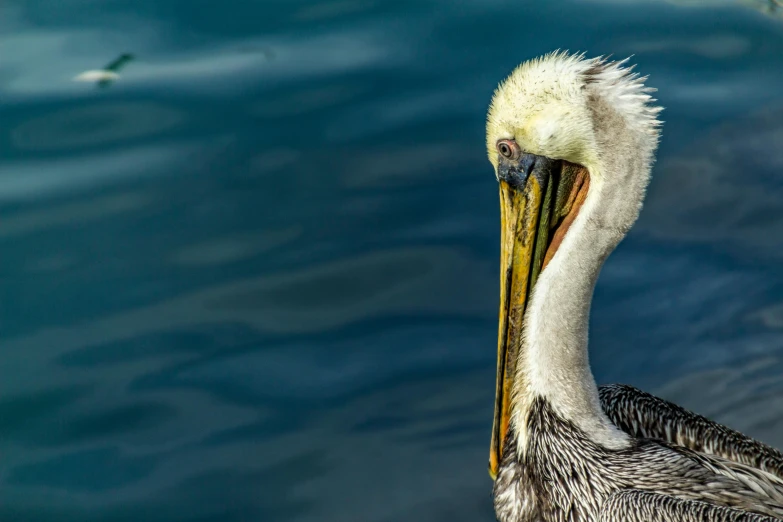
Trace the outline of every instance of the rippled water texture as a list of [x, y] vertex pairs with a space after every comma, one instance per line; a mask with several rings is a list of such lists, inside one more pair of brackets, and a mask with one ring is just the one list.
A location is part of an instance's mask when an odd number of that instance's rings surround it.
[[[779, 2], [623, 1], [534, 2], [473, 0], [369, 1], [8, 0], [0, 4], [0, 285], [0, 520], [7, 521], [491, 521], [490, 482], [486, 470], [493, 403], [498, 285], [498, 190], [483, 148], [485, 110], [495, 85], [521, 60], [558, 48], [633, 57], [666, 108], [663, 141], [647, 203], [637, 227], [608, 262], [597, 288], [591, 330], [592, 362], [598, 382], [630, 382], [783, 447], [783, 16]], [[71, 79], [106, 65], [123, 53], [133, 54], [103, 86]]]

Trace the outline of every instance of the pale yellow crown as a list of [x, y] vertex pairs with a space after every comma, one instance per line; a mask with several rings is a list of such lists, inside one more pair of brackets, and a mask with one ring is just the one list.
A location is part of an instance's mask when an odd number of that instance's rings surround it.
[[[595, 164], [601, 151], [596, 128], [602, 125], [611, 126], [645, 134], [648, 139], [657, 142], [660, 123], [656, 117], [661, 108], [651, 105], [655, 101], [649, 94], [655, 90], [644, 86], [644, 80], [624, 65], [626, 61], [609, 62], [602, 58], [585, 59], [583, 54], [576, 55], [556, 51], [544, 56], [525, 62], [515, 69], [496, 89], [487, 116], [487, 149], [490, 162], [496, 167], [497, 157], [496, 143], [500, 139], [514, 139], [524, 152], [560, 159], [587, 166]], [[607, 121], [621, 117], [623, 125], [617, 125], [618, 121]]]

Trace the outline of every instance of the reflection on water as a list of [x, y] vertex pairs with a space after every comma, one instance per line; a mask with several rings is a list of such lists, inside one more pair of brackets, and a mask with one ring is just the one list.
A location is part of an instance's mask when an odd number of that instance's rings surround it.
[[753, 45], [750, 40], [735, 34], [718, 34], [708, 36], [702, 39], [684, 38], [660, 39], [660, 38], [638, 41], [630, 48], [636, 53], [671, 53], [675, 54], [688, 53], [704, 58], [717, 60], [724, 59], [736, 59], [746, 55], [753, 50]]
[[[486, 464], [494, 387], [497, 299], [497, 193], [483, 143], [484, 114], [494, 86], [520, 60], [558, 47], [619, 55], [633, 54], [667, 109], [660, 159], [639, 225], [608, 262], [597, 288], [591, 333], [593, 367], [598, 381], [634, 383], [781, 447], [783, 331], [783, 224], [781, 214], [783, 32], [775, 2], [585, 1], [527, 4], [512, 1], [412, 2], [350, 0], [217, 4], [196, 9], [182, 0], [101, 3], [57, 0], [40, 3], [12, 2], [0, 5], [0, 110], [6, 132], [0, 140], [0, 246], [3, 252], [0, 371], [0, 519], [29, 521], [438, 520], [493, 520]], [[70, 80], [127, 49], [138, 56], [109, 90]]]
[[44, 152], [62, 150], [73, 152], [83, 147], [109, 146], [116, 143], [124, 143], [141, 138], [150, 138], [183, 123], [186, 119], [186, 115], [176, 109], [149, 102], [134, 102], [103, 103], [50, 112], [26, 121], [11, 130], [12, 143], [18, 149]]
[[762, 255], [769, 258], [783, 256], [783, 242], [769, 241], [773, 237], [783, 237], [783, 213], [779, 202], [783, 200], [783, 152], [777, 144], [783, 142], [783, 106], [775, 105], [761, 108], [754, 114], [731, 119], [685, 145], [681, 151], [661, 161], [655, 183], [651, 186], [651, 198], [640, 226], [651, 234], [668, 239], [678, 239], [702, 243], [720, 244], [722, 248], [742, 257]]
[[783, 2], [780, 0], [667, 0], [675, 4], [685, 6], [703, 6], [718, 5], [722, 6], [735, 4], [743, 5], [752, 8], [765, 15], [777, 18], [783, 18]]

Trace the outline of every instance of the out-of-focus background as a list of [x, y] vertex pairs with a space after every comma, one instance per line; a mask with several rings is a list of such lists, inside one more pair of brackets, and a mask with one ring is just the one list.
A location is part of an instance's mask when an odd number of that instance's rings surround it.
[[629, 382], [783, 447], [783, 7], [778, 0], [741, 2], [441, 0], [221, 0], [4, 0], [0, 13], [0, 520], [25, 522], [192, 521], [493, 521], [487, 464], [495, 375], [499, 235], [497, 186], [483, 146], [485, 111], [494, 87], [520, 61], [559, 48], [632, 58], [657, 89], [666, 123], [649, 199], [636, 228], [607, 263], [596, 290], [591, 327], [591, 359], [598, 382]]

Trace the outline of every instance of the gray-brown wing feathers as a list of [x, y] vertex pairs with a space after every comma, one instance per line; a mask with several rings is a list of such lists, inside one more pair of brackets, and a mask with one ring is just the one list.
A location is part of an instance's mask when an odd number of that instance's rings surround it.
[[602, 505], [599, 516], [599, 522], [780, 522], [780, 520], [772, 517], [716, 505], [700, 501], [679, 499], [671, 496], [631, 489], [615, 492]]
[[[690, 457], [696, 461], [703, 467], [717, 474], [731, 478], [753, 491], [762, 499], [767, 499], [783, 507], [783, 480], [767, 472], [739, 462], [729, 460], [716, 455], [709, 455], [689, 450]], [[783, 508], [778, 511], [783, 515]]]
[[600, 387], [599, 392], [603, 409], [613, 423], [626, 432], [635, 437], [652, 438], [687, 448], [706, 455], [715, 455], [731, 461], [765, 471], [783, 480], [783, 453], [778, 450], [674, 404], [627, 385], [614, 384]]

